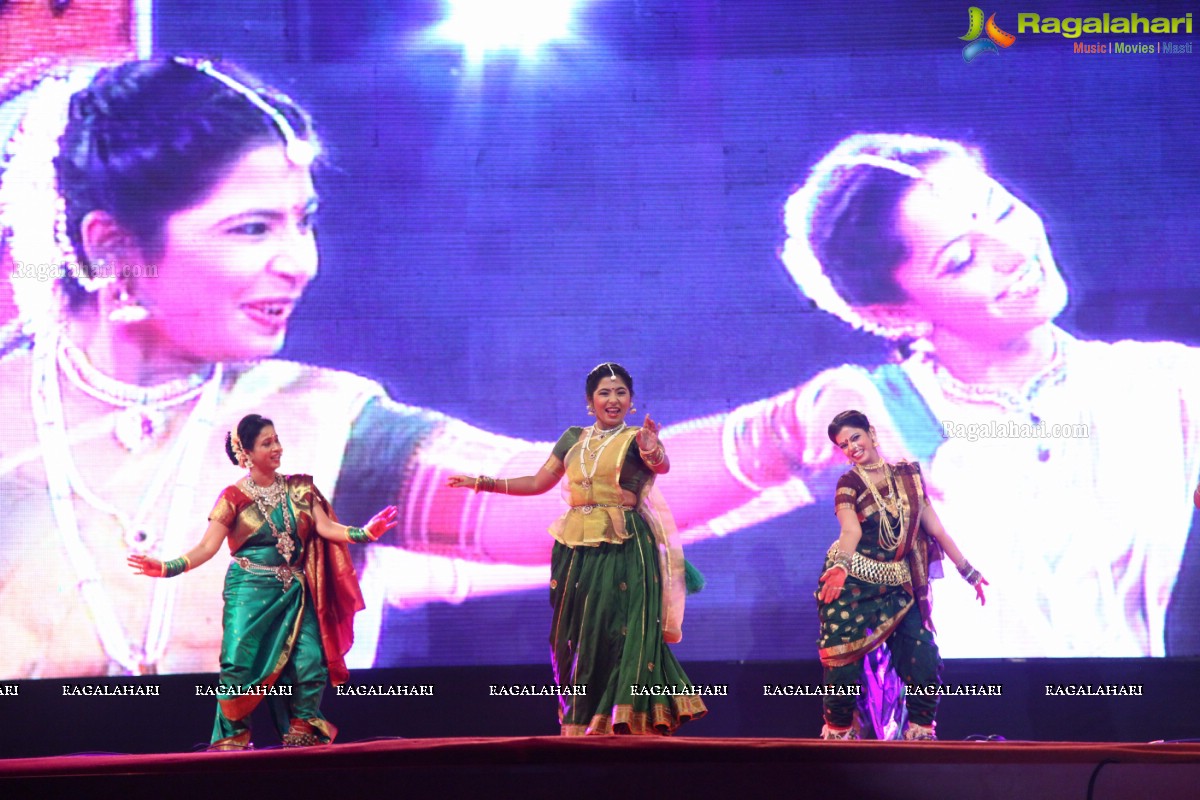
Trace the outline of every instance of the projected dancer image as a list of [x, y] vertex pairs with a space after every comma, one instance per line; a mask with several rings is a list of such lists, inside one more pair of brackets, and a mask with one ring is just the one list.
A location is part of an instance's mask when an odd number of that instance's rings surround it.
[[[20, 511], [20, 523], [5, 528], [0, 551], [0, 678], [207, 671], [218, 662], [220, 571], [203, 571], [185, 581], [139, 581], [124, 567], [127, 554], [167, 557], [185, 548], [196, 518], [228, 483], [228, 476], [206, 457], [243, 415], [260, 410], [289, 421], [289, 451], [344, 513], [365, 515], [386, 504], [399, 508], [396, 530], [355, 554], [366, 608], [357, 618], [352, 667], [375, 663], [385, 607], [403, 610], [544, 586], [553, 543], [548, 536], [530, 536], [524, 513], [551, 519], [562, 511], [561, 499], [550, 495], [524, 501], [523, 514], [509, 498], [452, 491], [445, 479], [471, 465], [493, 472], [532, 473], [544, 461], [546, 445], [495, 435], [434, 411], [392, 401], [378, 383], [354, 374], [277, 359], [293, 312], [318, 272], [313, 171], [320, 144], [302, 107], [240, 70], [203, 61], [162, 59], [51, 73], [0, 108], [17, 126], [7, 138], [0, 184], [0, 227], [15, 267], [12, 282], [21, 317], [0, 332], [0, 382], [23, 390], [4, 393], [5, 434], [0, 446], [0, 496]], [[725, 498], [696, 494], [694, 517], [720, 513]], [[373, 319], [338, 319], [371, 335]]]
[[[825, 686], [850, 688], [862, 685], [864, 660], [871, 651], [887, 641], [893, 665], [905, 686], [932, 687], [941, 685], [941, 661], [935, 639], [929, 588], [931, 567], [939, 568], [943, 551], [984, 604], [986, 579], [968, 562], [941, 523], [928, 498], [919, 465], [907, 462], [887, 463], [877, 448], [876, 432], [867, 417], [857, 410], [839, 413], [828, 426], [828, 436], [853, 466], [838, 479], [834, 505], [841, 535], [829, 549], [817, 592], [820, 626], [819, 654], [825, 670]], [[861, 725], [855, 714], [858, 698], [850, 692], [823, 696], [825, 723], [820, 736], [824, 739], [859, 739]], [[906, 693], [907, 721], [902, 737], [911, 740], [934, 740], [937, 695], [914, 691]]]
[[227, 543], [233, 558], [226, 571], [217, 713], [209, 749], [219, 750], [251, 748], [250, 715], [265, 696], [284, 746], [307, 746], [332, 743], [338, 730], [321, 715], [320, 703], [327, 680], [340, 685], [349, 679], [344, 657], [353, 639], [353, 615], [364, 605], [346, 544], [374, 542], [395, 525], [396, 507], [385, 507], [362, 528], [338, 524], [332, 508], [308, 475], [280, 475], [283, 445], [272, 420], [254, 413], [245, 417], [226, 435], [225, 449], [230, 461], [248, 471], [245, 477], [223, 490], [209, 516], [209, 524], [200, 543], [181, 557], [165, 562], [136, 553], [126, 559], [137, 574], [169, 579], [204, 565]]
[[944, 604], [936, 619], [944, 655], [960, 657], [1163, 656], [1165, 618], [1193, 511], [1180, 501], [1197, 482], [1200, 453], [1200, 352], [1173, 342], [1107, 342], [1078, 340], [1054, 323], [1068, 298], [1040, 215], [989, 174], [980, 154], [958, 142], [913, 135], [865, 134], [848, 137], [826, 155], [786, 205], [787, 241], [781, 257], [802, 292], [823, 310], [895, 344], [895, 362], [872, 367], [848, 364], [823, 372], [793, 390], [740, 408], [710, 426], [705, 444], [698, 428], [687, 432], [689, 454], [720, 435], [729, 472], [750, 492], [800, 481], [814, 490], [831, 480], [830, 467], [837, 459], [824, 437], [821, 423], [844, 408], [860, 408], [872, 419], [886, 453], [919, 462], [940, 517], [997, 587], [982, 612], [962, 602]]
[[626, 416], [634, 412], [634, 379], [621, 365], [608, 362], [596, 366], [585, 378], [585, 394], [589, 412], [597, 418], [590, 426], [569, 428], [558, 440], [545, 464], [533, 475], [501, 477], [456, 475], [447, 479], [450, 487], [523, 496], [547, 493], [565, 477], [570, 509], [550, 527], [555, 540], [550, 579], [552, 613], [550, 641], [555, 681], [562, 688], [584, 687], [584, 692], [560, 694], [559, 715], [562, 735], [609, 734], [669, 734], [686, 721], [704, 716], [706, 708], [699, 696], [685, 693], [692, 685], [667, 644], [681, 641], [687, 567], [670, 512], [654, 485], [656, 476], [669, 472], [670, 460], [657, 434], [658, 426], [647, 416], [641, 428], [626, 425]]
[[397, 533], [432, 551], [445, 539], [464, 559], [375, 544], [360, 567], [369, 610], [359, 615], [358, 645], [351, 663], [371, 665], [383, 604], [407, 605], [544, 585], [544, 570], [483, 561], [548, 562], [521, 532], [510, 549], [503, 524], [489, 523], [490, 508], [443, 488], [444, 476], [466, 454], [492, 468], [507, 464], [529, 445], [484, 432], [430, 411], [391, 402], [378, 384], [355, 375], [270, 358], [283, 344], [290, 315], [318, 270], [311, 163], [319, 145], [301, 107], [242, 72], [201, 62], [160, 60], [126, 63], [100, 71], [90, 83], [77, 72], [50, 76], [22, 96], [21, 124], [7, 143], [0, 212], [14, 263], [63, 267], [63, 274], [22, 274], [12, 282], [22, 318], [4, 331], [0, 372], [4, 386], [30, 388], [5, 393], [6, 432], [0, 468], [0, 495], [22, 510], [24, 524], [5, 529], [0, 587], [0, 674], [7, 678], [207, 671], [217, 663], [221, 589], [219, 570], [206, 571], [187, 581], [139, 581], [122, 566], [127, 555], [160, 555], [181, 551], [197, 517], [222, 490], [228, 477], [207, 458], [238, 418], [265, 408], [296, 430], [290, 448], [296, 462], [313, 465], [315, 482], [339, 497], [367, 496], [355, 505], [396, 503], [404, 512]]

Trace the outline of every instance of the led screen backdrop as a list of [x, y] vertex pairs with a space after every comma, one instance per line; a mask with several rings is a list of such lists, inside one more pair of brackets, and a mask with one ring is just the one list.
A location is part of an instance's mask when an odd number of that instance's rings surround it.
[[[107, 674], [141, 661], [165, 673], [215, 670], [226, 554], [172, 582], [127, 575], [130, 550], [175, 557], [198, 541], [217, 493], [240, 476], [222, 452], [223, 433], [250, 410], [273, 417], [285, 447], [283, 471], [311, 473], [344, 521], [361, 524], [387, 503], [401, 507], [398, 531], [355, 552], [368, 607], [359, 617], [352, 667], [544, 662], [547, 656], [549, 526], [564, 507], [556, 491], [534, 500], [446, 489], [452, 473], [513, 476], [535, 472], [566, 427], [587, 424], [583, 380], [594, 364], [613, 359], [633, 373], [637, 414], [662, 422], [674, 469], [658, 482], [709, 585], [689, 602], [680, 659], [777, 661], [815, 658], [815, 582], [836, 529], [832, 490], [846, 463], [824, 434], [832, 414], [853, 405], [873, 416], [886, 457], [918, 459], [940, 519], [991, 584], [982, 609], [950, 566], [933, 590], [940, 645], [948, 658], [1199, 655], [1192, 493], [1200, 470], [1200, 341], [1197, 334], [1200, 63], [1190, 8], [1069, 3], [983, 7], [979, 24], [967, 4], [595, 1], [576, 10], [567, 35], [538, 48], [462, 46], [442, 27], [452, 3], [154, 3], [154, 52], [232, 60], [286, 92], [312, 112], [326, 152], [317, 170], [319, 274], [292, 284], [295, 307], [273, 295], [248, 310], [230, 300], [244, 290], [196, 243], [188, 270], [165, 261], [132, 282], [180, 282], [195, 303], [147, 322], [148, 349], [190, 348], [200, 395], [165, 410], [157, 434], [120, 441], [121, 410], [85, 395], [61, 356], [6, 328], [0, 483], [6, 506], [0, 550], [0, 678]], [[934, 213], [864, 226], [848, 260], [859, 264], [888, 230], [905, 230], [940, 259], [921, 296], [938, 345], [901, 346], [848, 324], [867, 300], [839, 307], [779, 256], [805, 215], [783, 209], [815, 164], [848, 135], [875, 132], [936, 136], [974, 148], [987, 167], [955, 159], [934, 186]], [[278, 357], [220, 366], [205, 347], [243, 321], [216, 312], [285, 318]], [[836, 278], [842, 296], [867, 297], [889, 274], [861, 270]], [[75, 321], [67, 330], [85, 355], [101, 360], [105, 334]], [[28, 93], [8, 99], [6, 140], [28, 104]], [[61, 409], [33, 390], [41, 379], [59, 386]], [[1005, 250], [984, 234], [1022, 227]], [[26, 329], [49, 330], [41, 311]]]

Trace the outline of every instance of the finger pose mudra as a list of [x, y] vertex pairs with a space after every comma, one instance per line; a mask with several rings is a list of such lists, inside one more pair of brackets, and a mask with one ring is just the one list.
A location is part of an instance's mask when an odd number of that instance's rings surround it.
[[671, 468], [655, 422], [647, 416], [640, 428], [627, 425], [626, 417], [633, 412], [633, 380], [623, 366], [605, 362], [588, 373], [585, 386], [588, 410], [596, 419], [592, 425], [567, 429], [544, 464], [533, 476], [503, 477], [455, 475], [448, 479], [448, 486], [519, 496], [543, 494], [567, 478], [564, 493], [571, 508], [549, 528], [554, 538], [550, 585], [553, 610], [550, 639], [555, 679], [560, 687], [578, 687], [577, 692], [560, 695], [561, 734], [665, 734], [707, 712], [700, 697], [686, 692], [692, 685], [667, 644], [680, 641], [687, 571], [669, 511], [654, 487], [655, 477]]
[[[352, 620], [364, 604], [346, 544], [375, 541], [396, 524], [396, 508], [381, 509], [362, 529], [339, 524], [331, 506], [307, 475], [279, 475], [283, 447], [272, 421], [254, 413], [243, 418], [226, 437], [226, 452], [232, 462], [248, 470], [248, 474], [222, 492], [209, 516], [209, 526], [200, 543], [185, 555], [165, 562], [139, 554], [130, 555], [127, 562], [136, 572], [153, 577], [173, 578], [210, 560], [227, 540], [232, 559], [226, 574], [218, 702], [210, 749], [240, 749], [250, 747], [250, 714], [265, 695], [285, 747], [332, 743], [337, 731], [320, 712], [320, 701], [328, 679], [339, 685], [349, 679], [344, 657], [353, 641]], [[269, 687], [290, 686], [290, 694], [268, 694]]]
[[[841, 535], [829, 549], [817, 592], [820, 625], [819, 654], [824, 667], [826, 686], [846, 688], [848, 692], [825, 695], [823, 739], [859, 739], [860, 723], [855, 718], [857, 695], [850, 687], [861, 686], [864, 657], [886, 642], [899, 676], [906, 686], [923, 688], [941, 685], [941, 663], [930, 616], [929, 567], [945, 553], [984, 604], [986, 580], [965, 558], [930, 506], [919, 465], [907, 462], [889, 464], [878, 452], [875, 431], [865, 415], [852, 409], [837, 415], [828, 427], [828, 438], [844, 453], [852, 466], [838, 481], [834, 502]], [[903, 738], [920, 740], [935, 739], [936, 693], [910, 690], [905, 700], [909, 719]]]

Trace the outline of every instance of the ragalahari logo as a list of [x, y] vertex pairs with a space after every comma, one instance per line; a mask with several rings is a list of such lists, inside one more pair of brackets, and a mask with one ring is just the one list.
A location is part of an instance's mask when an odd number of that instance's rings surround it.
[[[995, 13], [988, 17], [985, 25], [984, 18], [984, 13], [981, 8], [972, 6], [969, 10], [969, 29], [966, 35], [958, 38], [969, 43], [963, 49], [962, 53], [964, 61], [969, 63], [980, 54], [988, 52], [999, 54], [999, 48], [1009, 48], [1015, 41], [1017, 37], [1000, 29], [995, 22]], [[987, 39], [979, 39], [986, 32]]]

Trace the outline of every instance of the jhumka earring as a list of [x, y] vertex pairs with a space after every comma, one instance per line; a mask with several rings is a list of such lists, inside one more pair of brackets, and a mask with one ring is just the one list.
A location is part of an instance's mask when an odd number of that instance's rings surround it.
[[110, 321], [121, 324], [127, 324], [145, 321], [149, 316], [149, 311], [128, 294], [127, 290], [121, 289], [116, 299], [118, 306], [109, 313], [108, 317]]
[[595, 414], [593, 407], [589, 404], [587, 408], [587, 414], [590, 416], [594, 416]]

